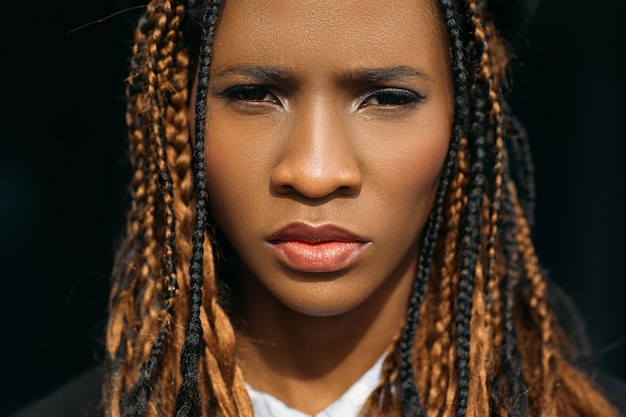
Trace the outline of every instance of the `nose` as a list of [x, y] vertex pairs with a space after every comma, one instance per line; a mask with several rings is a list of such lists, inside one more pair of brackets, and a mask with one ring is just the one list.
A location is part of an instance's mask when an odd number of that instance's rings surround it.
[[333, 196], [352, 196], [358, 194], [362, 185], [362, 175], [358, 162], [355, 146], [350, 137], [348, 123], [342, 111], [334, 111], [330, 105], [320, 103], [311, 105], [296, 114], [287, 134], [284, 151], [271, 176], [271, 187], [276, 193], [285, 195], [296, 193], [311, 199], [321, 199]]

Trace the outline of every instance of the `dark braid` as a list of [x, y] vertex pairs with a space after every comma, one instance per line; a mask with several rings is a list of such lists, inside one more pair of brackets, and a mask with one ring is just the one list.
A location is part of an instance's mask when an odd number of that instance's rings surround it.
[[[506, 390], [502, 394], [511, 417], [520, 417], [526, 415], [528, 407], [528, 399], [522, 375], [521, 358], [518, 350], [517, 335], [513, 320], [515, 293], [521, 274], [520, 260], [515, 239], [515, 231], [516, 217], [513, 196], [507, 191], [502, 201], [502, 208], [507, 221], [502, 224], [503, 231], [502, 235], [504, 255], [506, 260], [506, 273], [502, 282], [504, 297], [504, 334], [502, 358], [502, 364], [506, 383], [502, 382], [505, 387], [497, 387]], [[505, 170], [504, 184], [510, 184], [510, 179]], [[496, 389], [493, 393], [497, 393], [500, 389]], [[497, 386], [501, 381], [496, 381]]]
[[139, 379], [133, 386], [129, 392], [122, 400], [122, 412], [124, 417], [138, 417], [145, 416], [149, 398], [150, 396], [152, 379], [154, 372], [158, 365], [161, 354], [161, 350], [168, 335], [169, 331], [169, 326], [163, 325], [157, 338], [151, 349], [148, 357], [141, 367]]
[[[401, 391], [401, 406], [406, 416], [426, 416], [426, 412], [420, 404], [419, 396], [415, 382], [412, 354], [420, 311], [425, 296], [428, 278], [430, 274], [430, 264], [439, 226], [443, 204], [443, 193], [438, 191], [436, 200], [432, 211], [429, 217], [418, 266], [418, 270], [408, 308], [406, 321], [399, 344], [400, 365], [399, 376]], [[449, 160], [455, 161], [449, 156], [453, 153], [451, 148], [446, 159], [445, 169], [448, 171], [442, 179], [442, 183], [447, 181], [450, 175]]]
[[196, 207], [196, 218], [192, 240], [193, 252], [190, 268], [190, 314], [184, 344], [182, 350], [180, 367], [183, 380], [177, 396], [174, 413], [177, 417], [200, 416], [202, 412], [197, 380], [199, 369], [199, 362], [202, 345], [202, 327], [200, 317], [200, 310], [202, 306], [203, 262], [204, 243], [207, 215], [207, 197], [205, 169], [204, 142], [206, 115], [207, 92], [209, 83], [209, 74], [216, 23], [221, 1], [215, 0], [208, 8], [205, 13], [203, 19], [201, 44], [199, 56], [199, 69], [195, 103], [195, 123], [196, 141], [193, 156], [193, 165], [195, 173]]
[[432, 255], [438, 234], [442, 216], [443, 203], [449, 181], [456, 161], [456, 157], [460, 141], [466, 129], [467, 123], [467, 112], [469, 97], [467, 61], [460, 29], [460, 19], [453, 1], [449, 0], [441, 0], [440, 5], [450, 38], [452, 59], [452, 72], [455, 84], [455, 113], [451, 143], [445, 162], [433, 209], [429, 217], [419, 259], [418, 269], [408, 309], [406, 322], [399, 343], [400, 366], [398, 376], [400, 384], [400, 400], [402, 409], [405, 416], [426, 416], [426, 412], [421, 405], [416, 383], [412, 354], [421, 308], [425, 297], [428, 279], [431, 273]]
[[[517, 217], [514, 198], [510, 190], [510, 184], [515, 184], [523, 193], [523, 199], [519, 200], [530, 225], [533, 217], [535, 196], [534, 183], [534, 169], [526, 134], [518, 119], [513, 116], [506, 101], [501, 100], [502, 108], [509, 117], [503, 121], [505, 127], [504, 137], [506, 141], [502, 156], [502, 176], [503, 188], [499, 201], [501, 205], [502, 215], [498, 220], [498, 227], [501, 231], [500, 236], [506, 267], [501, 285], [504, 296], [503, 329], [503, 348], [501, 354], [502, 375], [494, 380], [494, 388], [491, 394], [492, 407], [498, 404], [505, 407], [510, 417], [522, 417], [528, 413], [528, 396], [522, 372], [522, 362], [519, 350], [517, 333], [514, 323], [514, 314], [515, 296], [520, 280], [523, 275], [518, 245], [516, 241], [516, 231]], [[513, 160], [509, 161], [507, 150], [513, 151]], [[512, 164], [516, 174], [515, 178], [510, 177]]]
[[529, 141], [525, 130], [518, 119], [511, 115], [507, 128], [507, 134], [506, 136], [509, 140], [509, 145], [513, 153], [516, 164], [516, 176], [514, 180], [518, 190], [518, 196], [529, 225], [532, 228], [534, 221], [535, 200], [536, 198], [534, 166], [531, 153]]
[[[509, 170], [505, 170], [504, 174], [505, 194], [502, 204], [503, 211], [507, 221], [503, 223], [503, 231], [502, 235], [504, 254], [507, 263], [506, 272], [503, 282], [505, 298], [504, 323], [504, 349], [502, 353], [503, 366], [507, 380], [510, 381], [506, 395], [510, 402], [508, 406], [512, 417], [524, 416], [528, 409], [528, 402], [527, 389], [523, 381], [521, 359], [518, 347], [517, 334], [513, 320], [515, 298], [515, 292], [522, 277], [520, 259], [516, 241], [516, 233], [517, 215], [515, 211], [515, 202], [513, 196], [509, 190], [508, 184], [513, 183], [514, 179], [510, 177]], [[535, 195], [534, 182], [534, 170], [527, 137], [525, 132], [517, 118], [511, 117], [510, 122], [510, 132], [505, 136], [511, 140], [514, 151], [514, 160], [519, 164], [515, 183], [525, 191], [525, 198], [522, 203], [525, 215], [531, 225], [533, 220]]]
[[[490, 80], [477, 77], [472, 90], [472, 100], [470, 104], [473, 115], [473, 122], [470, 130], [472, 137], [470, 141], [470, 146], [473, 150], [467, 201], [463, 218], [463, 235], [460, 248], [461, 260], [457, 299], [457, 311], [455, 319], [456, 329], [456, 355], [458, 375], [456, 417], [463, 417], [467, 413], [470, 379], [470, 346], [474, 283], [477, 265], [480, 259], [482, 206], [487, 185], [486, 168], [489, 164], [487, 148], [488, 144], [487, 132], [490, 121], [489, 117], [490, 105], [486, 98], [490, 90]], [[481, 61], [487, 50], [486, 38], [482, 37], [472, 41], [469, 48], [471, 61], [474, 67], [479, 70], [485, 63]], [[479, 4], [472, 4], [469, 11], [471, 19], [476, 22], [475, 14], [479, 12]], [[474, 26], [474, 31], [478, 35], [479, 29]], [[475, 291], [484, 291], [481, 287]]]
[[479, 252], [480, 238], [480, 221], [483, 197], [486, 181], [484, 168], [486, 138], [480, 134], [474, 140], [475, 156], [470, 172], [470, 189], [463, 222], [464, 234], [460, 248], [462, 256], [459, 283], [456, 323], [456, 342], [458, 377], [458, 403], [456, 416], [460, 417], [465, 415], [467, 404], [469, 380], [470, 376], [469, 362], [470, 348], [470, 324], [472, 313], [472, 296], [474, 288], [474, 279]]

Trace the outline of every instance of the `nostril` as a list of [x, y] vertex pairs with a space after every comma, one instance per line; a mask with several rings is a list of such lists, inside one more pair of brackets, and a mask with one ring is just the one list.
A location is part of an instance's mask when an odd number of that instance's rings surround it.
[[296, 193], [296, 190], [291, 186], [287, 184], [283, 184], [273, 188], [275, 192], [282, 195], [286, 195]]
[[349, 197], [354, 197], [358, 195], [360, 193], [361, 189], [360, 187], [346, 186], [342, 186], [335, 191], [336, 196]]
[[358, 194], [360, 191], [362, 183], [361, 173], [355, 165], [351, 164], [352, 168], [347, 170], [345, 166], [328, 166], [328, 162], [323, 169], [309, 165], [303, 164], [298, 164], [296, 160], [291, 163], [284, 161], [273, 171], [271, 182], [272, 189], [275, 193], [284, 195], [289, 194], [298, 194], [310, 199], [323, 199], [333, 195], [340, 196], [348, 196]]

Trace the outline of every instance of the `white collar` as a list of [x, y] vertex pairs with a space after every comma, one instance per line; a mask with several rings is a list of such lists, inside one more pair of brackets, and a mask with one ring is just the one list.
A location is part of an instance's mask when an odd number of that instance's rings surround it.
[[[382, 356], [376, 363], [337, 400], [322, 411], [313, 417], [357, 417], [359, 414], [371, 392], [376, 388], [382, 376], [382, 365], [385, 355]], [[298, 410], [289, 407], [279, 400], [269, 394], [258, 391], [246, 384], [247, 390], [254, 408], [256, 417], [309, 417], [308, 415]]]

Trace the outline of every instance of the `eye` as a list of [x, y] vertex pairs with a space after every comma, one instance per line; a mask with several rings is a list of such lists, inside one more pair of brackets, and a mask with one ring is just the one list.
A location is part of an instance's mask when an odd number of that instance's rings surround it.
[[238, 86], [230, 87], [218, 95], [232, 100], [252, 102], [267, 102], [279, 104], [280, 102], [274, 93], [270, 89], [269, 87], [257, 85], [242, 85]]
[[423, 101], [425, 97], [420, 94], [405, 89], [391, 88], [386, 88], [382, 89], [378, 89], [366, 96], [365, 100], [361, 103], [360, 107], [362, 108], [371, 106], [388, 107], [402, 106], [419, 103]]

